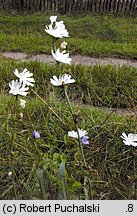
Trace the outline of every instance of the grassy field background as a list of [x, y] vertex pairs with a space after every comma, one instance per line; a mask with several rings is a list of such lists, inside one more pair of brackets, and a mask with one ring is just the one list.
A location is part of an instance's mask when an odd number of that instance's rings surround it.
[[[95, 66], [69, 65], [71, 66], [53, 64], [53, 65], [44, 64], [37, 62], [22, 62], [0, 57], [0, 171], [0, 199], [65, 199], [64, 194], [64, 184], [67, 187], [68, 199], [137, 199], [136, 171], [137, 163], [137, 149], [130, 146], [125, 146], [120, 136], [122, 132], [129, 133], [137, 133], [137, 117], [134, 113], [129, 115], [121, 114], [117, 112], [104, 110], [100, 111], [98, 107], [125, 108], [131, 111], [136, 110], [137, 104], [137, 68], [125, 66], [120, 67], [115, 67], [110, 65], [104, 66]], [[63, 19], [70, 34], [70, 38], [66, 39], [68, 43], [68, 49], [70, 53], [74, 53], [85, 54], [91, 56], [104, 56], [137, 59], [137, 18], [115, 18], [112, 16], [68, 15], [70, 16], [59, 16], [58, 20]], [[34, 15], [28, 16], [7, 15], [1, 14], [0, 19], [1, 28], [0, 39], [0, 51], [22, 51], [28, 53], [51, 53], [51, 45], [52, 39], [44, 31], [45, 26], [48, 22], [49, 15]], [[78, 127], [88, 131], [89, 141], [90, 144], [83, 146], [85, 156], [87, 163], [86, 168], [83, 164], [82, 158], [78, 148], [76, 140], [68, 138], [67, 134], [69, 130], [74, 130], [75, 126], [62, 88], [52, 86], [49, 79], [54, 75], [58, 76], [65, 73], [70, 74], [77, 82], [68, 86], [67, 91], [71, 101], [73, 109], [76, 114]], [[26, 104], [25, 110], [21, 108], [19, 102], [14, 96], [9, 94], [9, 82], [15, 78], [13, 71], [17, 68], [20, 72], [25, 68], [32, 72], [35, 80], [35, 85], [26, 98]], [[32, 134], [34, 130], [40, 132], [40, 138], [35, 140]], [[61, 162], [65, 162], [65, 168], [61, 176]], [[89, 189], [87, 181], [90, 177], [90, 198], [88, 195]]]
[[[18, 61], [1, 59], [0, 69], [1, 73], [1, 83], [0, 81], [1, 95], [0, 117], [1, 123], [0, 130], [1, 134], [0, 138], [1, 148], [0, 154], [1, 164], [0, 172], [1, 192], [1, 199], [63, 199], [62, 188], [57, 181], [57, 175], [59, 166], [61, 162], [61, 157], [65, 157], [68, 174], [67, 179], [67, 186], [69, 194], [69, 199], [88, 199], [82, 188], [86, 191], [85, 180], [88, 175], [92, 176], [91, 180], [92, 190], [92, 199], [135, 199], [134, 190], [134, 182], [132, 149], [124, 145], [120, 137], [123, 131], [129, 133], [129, 132], [136, 133], [137, 129], [136, 121], [137, 119], [135, 115], [126, 116], [123, 114], [120, 115], [114, 112], [110, 113], [106, 111], [101, 111], [97, 108], [93, 108], [90, 104], [126, 107], [131, 108], [136, 107], [136, 93], [137, 86], [135, 78], [137, 72], [135, 68], [127, 67], [116, 68], [111, 66], [99, 67], [100, 66], [92, 67], [74, 66], [68, 67], [53, 65], [48, 65], [36, 62], [19, 63]], [[74, 124], [67, 104], [62, 89], [52, 87], [49, 81], [53, 74], [57, 75], [62, 74], [67, 71], [76, 79], [76, 83], [68, 87], [68, 93], [72, 102], [73, 108], [79, 117], [78, 123], [80, 128], [87, 129], [89, 137], [90, 145], [83, 147], [88, 165], [87, 169], [83, 168], [81, 156], [77, 153], [77, 144], [72, 140], [68, 139], [67, 132], [74, 129]], [[12, 95], [9, 95], [8, 82], [15, 78], [13, 72], [16, 67], [21, 70], [26, 67], [33, 73], [36, 83], [33, 89], [38, 95], [46, 101], [47, 105], [35, 94], [31, 90], [29, 95], [25, 98], [27, 102], [25, 110], [21, 109], [20, 105]], [[39, 131], [41, 135], [40, 139], [34, 140], [32, 134], [33, 130]], [[39, 181], [44, 182], [44, 192], [40, 191]], [[50, 106], [59, 117], [59, 120], [56, 116], [49, 108]], [[13, 176], [8, 176], [8, 172], [12, 170]], [[111, 89], [118, 88], [115, 92]], [[79, 158], [81, 158], [81, 162], [79, 165]], [[57, 192], [58, 187], [61, 189]], [[23, 118], [21, 116], [22, 112]]]
[[[75, 54], [73, 53], [85, 54], [91, 56], [95, 56], [99, 57], [106, 56], [115, 56], [123, 58], [128, 58], [137, 59], [137, 18], [117, 18], [110, 15], [95, 16], [87, 15], [65, 15], [63, 16], [59, 15], [57, 20], [64, 20], [67, 29], [70, 34], [70, 38], [67, 39], [69, 52]], [[0, 37], [0, 50], [2, 51], [6, 50], [15, 51], [23, 51], [29, 53], [51, 53], [51, 38], [45, 31], [45, 26], [49, 21], [49, 16], [45, 15], [27, 15], [22, 16], [12, 15], [4, 16], [6, 15], [1, 14], [0, 19], [1, 30]]]
[[[70, 89], [68, 93], [72, 101], [79, 102], [83, 104], [87, 104], [97, 106], [103, 106], [117, 108], [135, 108], [137, 104], [137, 69], [133, 67], [124, 66], [118, 67], [109, 65], [105, 66], [93, 66], [71, 65], [72, 66], [60, 65], [59, 69], [56, 65], [50, 65], [44, 64], [37, 62], [26, 62], [22, 63], [14, 60], [6, 60], [1, 58], [0, 68], [1, 72], [1, 82], [0, 80], [1, 92], [7, 86], [7, 82], [11, 79], [15, 78], [12, 72], [16, 68], [20, 68], [21, 71], [25, 67], [34, 73], [35, 78], [37, 81], [36, 85], [37, 89], [37, 93], [38, 91], [45, 100], [46, 96], [50, 97], [50, 91], [53, 91], [53, 89], [51, 90], [50, 78], [55, 74], [58, 76], [61, 74], [68, 73], [72, 75], [77, 81]], [[59, 89], [56, 89], [58, 97], [61, 96]]]

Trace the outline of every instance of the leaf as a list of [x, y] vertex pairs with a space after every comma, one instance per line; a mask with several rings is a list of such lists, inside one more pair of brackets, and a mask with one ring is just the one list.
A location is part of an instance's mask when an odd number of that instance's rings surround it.
[[58, 182], [62, 182], [61, 183], [63, 194], [63, 196], [65, 200], [68, 199], [67, 183], [67, 172], [65, 168], [65, 162], [62, 162], [59, 167], [58, 172]]
[[39, 169], [37, 173], [38, 173], [38, 175], [39, 183], [42, 195], [42, 196], [45, 201], [46, 197], [45, 190], [44, 183], [43, 170], [41, 169]]
[[2, 197], [4, 197], [13, 187], [13, 185], [11, 185], [2, 193]]

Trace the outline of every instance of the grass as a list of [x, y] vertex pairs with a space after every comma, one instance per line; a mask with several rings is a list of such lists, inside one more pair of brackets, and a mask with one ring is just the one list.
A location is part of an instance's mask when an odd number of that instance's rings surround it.
[[[0, 170], [0, 199], [63, 199], [64, 185], [66, 182], [68, 195], [68, 199], [88, 199], [86, 191], [88, 191], [87, 183], [87, 178], [90, 178], [91, 190], [91, 199], [136, 199], [134, 189], [135, 175], [134, 177], [133, 159], [137, 154], [135, 148], [133, 155], [132, 148], [124, 145], [120, 137], [122, 132], [131, 133], [136, 133], [137, 129], [136, 120], [136, 116], [131, 116], [119, 115], [116, 113], [101, 112], [96, 108], [91, 107], [90, 103], [98, 104], [98, 97], [105, 101], [103, 93], [98, 96], [98, 92], [109, 92], [110, 99], [105, 100], [116, 102], [124, 94], [122, 104], [129, 107], [130, 100], [136, 104], [136, 81], [134, 76], [137, 72], [135, 68], [127, 67], [116, 68], [111, 66], [99, 67], [89, 67], [77, 66], [65, 67], [53, 65], [51, 66], [36, 62], [31, 62], [19, 63], [15, 61], [1, 59], [0, 68], [0, 86], [1, 92], [0, 99], [1, 103], [0, 110], [0, 159], [1, 163]], [[49, 81], [53, 74], [59, 75], [67, 71], [72, 74], [76, 80], [76, 84], [72, 84], [68, 88], [69, 97], [71, 97], [73, 109], [77, 115], [77, 122], [80, 128], [86, 129], [88, 132], [90, 145], [83, 146], [86, 159], [88, 166], [84, 167], [80, 153], [79, 153], [76, 141], [68, 138], [67, 133], [70, 130], [74, 130], [75, 125], [72, 120], [72, 117], [65, 99], [61, 88], [52, 87]], [[33, 89], [43, 98], [47, 105], [38, 97], [32, 91], [26, 98], [26, 108], [22, 109], [14, 96], [9, 95], [8, 82], [15, 78], [13, 71], [16, 68], [20, 69], [26, 67], [34, 74], [36, 83]], [[34, 139], [32, 135], [33, 130], [39, 131], [41, 135], [41, 139]], [[120, 90], [117, 90], [117, 94], [114, 94], [114, 88], [119, 87]], [[8, 175], [9, 171], [12, 171], [12, 176]], [[89, 95], [86, 93], [89, 88]], [[94, 101], [92, 97], [94, 94]]]
[[[37, 98], [31, 100], [27, 99], [27, 105], [25, 111], [17, 110], [16, 133], [14, 126], [14, 117], [13, 112], [15, 100], [10, 95], [5, 101], [5, 96], [2, 96], [1, 117], [1, 151], [0, 155], [1, 159], [0, 179], [1, 185], [1, 199], [41, 199], [42, 197], [38, 183], [38, 177], [37, 173], [38, 169], [47, 171], [51, 186], [51, 192], [45, 185], [46, 198], [58, 199], [57, 186], [57, 174], [59, 165], [61, 162], [61, 155], [65, 155], [66, 161], [66, 166], [69, 175], [68, 182], [68, 188], [70, 195], [70, 199], [84, 199], [85, 196], [82, 190], [83, 182], [88, 172], [78, 165], [77, 144], [73, 141], [67, 139], [67, 130], [72, 130], [74, 126], [71, 120], [70, 114], [66, 103], [58, 102], [56, 106], [54, 106], [54, 110], [61, 110], [61, 117], [65, 124], [64, 126]], [[91, 177], [92, 187], [92, 193], [93, 199], [134, 199], [132, 190], [133, 184], [133, 170], [131, 149], [123, 144], [120, 136], [123, 131], [128, 132], [134, 132], [137, 130], [136, 121], [137, 119], [132, 117], [119, 116], [115, 113], [107, 120], [108, 113], [101, 112], [97, 109], [92, 108], [88, 106], [84, 107], [80, 106], [79, 110], [81, 117], [80, 127], [88, 129], [88, 134], [90, 138], [90, 145], [84, 147], [85, 156], [88, 163], [88, 170]], [[35, 129], [41, 133], [41, 138], [35, 141], [32, 136], [32, 131]], [[14, 178], [8, 176], [8, 172], [11, 171], [11, 156], [12, 158], [12, 162]], [[14, 138], [14, 148], [11, 153], [11, 142], [13, 134], [17, 134]], [[22, 120], [20, 117], [20, 111], [24, 116]], [[14, 188], [13, 179], [15, 184], [15, 190]]]
[[27, 68], [34, 73], [34, 76], [37, 81], [36, 85], [37, 87], [37, 92], [39, 92], [43, 98], [49, 97], [51, 92], [58, 98], [60, 93], [58, 89], [54, 90], [51, 86], [49, 82], [50, 78], [55, 74], [57, 75], [67, 73], [71, 73], [76, 80], [76, 84], [73, 85], [69, 90], [69, 95], [72, 101], [80, 102], [84, 104], [88, 104], [96, 106], [103, 106], [119, 108], [132, 108], [136, 107], [137, 103], [137, 69], [133, 67], [124, 66], [120, 67], [110, 66], [112, 65], [102, 66], [94, 66], [86, 67], [88, 66], [75, 65], [67, 66], [61, 65], [58, 67], [55, 65], [50, 65], [44, 64], [37, 62], [28, 62], [20, 63], [16, 61], [12, 60], [7, 60], [1, 59], [0, 68], [1, 73], [0, 77], [1, 77], [0, 81], [1, 91], [8, 85], [8, 81], [15, 78], [12, 72], [16, 68], [22, 69], [26, 67]]
[[[137, 18], [115, 18], [110, 15], [95, 16], [87, 15], [65, 15], [63, 16], [59, 15], [58, 20], [64, 19], [65, 24], [67, 29], [70, 34], [70, 38], [66, 39], [68, 43], [69, 52], [74, 54], [76, 53], [99, 57], [108, 56], [114, 56], [122, 58], [126, 58], [137, 59], [137, 41], [136, 37], [137, 33], [136, 29], [137, 23]], [[47, 23], [50, 15], [29, 15], [25, 16], [13, 15], [3, 15], [3, 13], [0, 17], [1, 30], [0, 39], [0, 50], [2, 51], [6, 50], [11, 51], [21, 51], [29, 53], [51, 53], [51, 38], [44, 30]], [[62, 42], [59, 39], [58, 43]], [[80, 30], [78, 33], [78, 28]]]
[[[38, 62], [20, 62], [0, 57], [0, 172], [0, 199], [78, 199], [82, 200], [91, 199], [103, 199], [107, 200], [116, 199], [137, 199], [136, 171], [137, 163], [137, 153], [136, 149], [123, 144], [121, 137], [122, 132], [129, 133], [136, 133], [137, 129], [136, 123], [137, 119], [135, 115], [126, 115], [115, 112], [100, 110], [97, 106], [103, 106], [119, 108], [135, 109], [137, 105], [137, 69], [133, 67], [124, 66], [115, 67], [110, 65], [104, 66], [89, 66], [73, 65], [69, 66], [59, 65], [49, 65]], [[136, 33], [137, 18], [113, 18], [113, 16], [103, 16], [79, 15], [59, 16], [59, 20], [63, 19], [70, 34], [70, 38], [67, 39], [69, 52], [74, 53], [85, 54], [91, 56], [116, 56], [122, 58], [126, 58], [137, 59]], [[1, 14], [0, 19], [1, 28], [0, 43], [0, 47], [1, 51], [22, 51], [28, 53], [51, 53], [51, 37], [44, 32], [45, 25], [48, 23], [49, 16], [45, 15], [29, 15], [25, 16]], [[34, 75], [35, 85], [26, 98], [26, 108], [22, 109], [17, 98], [9, 94], [9, 88], [8, 84], [11, 80], [16, 79], [13, 71], [17, 68], [21, 72], [26, 66]], [[54, 75], [58, 76], [65, 73], [71, 74], [77, 82], [68, 86], [67, 90], [73, 109], [74, 115], [72, 116], [62, 88], [52, 86], [49, 79]], [[76, 123], [79, 128], [87, 130], [89, 138], [89, 145], [83, 145], [83, 149], [86, 163], [83, 163], [83, 158], [80, 150], [78, 141], [68, 137], [68, 131], [75, 130]], [[35, 130], [40, 133], [40, 139], [35, 139], [31, 133]], [[61, 40], [56, 41], [59, 44]]]

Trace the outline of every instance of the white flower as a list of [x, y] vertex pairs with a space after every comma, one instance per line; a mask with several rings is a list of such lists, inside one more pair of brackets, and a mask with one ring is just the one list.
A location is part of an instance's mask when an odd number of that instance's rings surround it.
[[52, 55], [54, 59], [58, 62], [67, 64], [71, 64], [70, 63], [72, 59], [70, 58], [69, 57], [69, 53], [65, 53], [67, 52], [65, 50], [61, 52], [60, 51], [58, 48], [57, 51], [54, 53], [52, 49]]
[[9, 87], [11, 88], [9, 92], [11, 94], [16, 95], [20, 95], [25, 96], [30, 92], [25, 92], [30, 88], [23, 86], [22, 85], [18, 80], [13, 80], [9, 83]]
[[52, 25], [55, 21], [56, 23], [57, 17], [58, 16], [50, 16], [50, 18], [49, 18], [51, 22]]
[[24, 110], [26, 102], [26, 101], [22, 99], [20, 99], [20, 105]]
[[131, 145], [135, 147], [137, 146], [137, 134], [135, 134], [129, 133], [128, 136], [123, 132], [121, 138], [122, 138], [125, 145], [129, 145], [130, 146]]
[[67, 43], [68, 42], [63, 41], [60, 45], [61, 50], [62, 49], [66, 49]]
[[54, 37], [58, 38], [69, 37], [69, 34], [65, 27], [64, 22], [62, 21], [57, 22], [57, 20], [56, 22], [57, 16], [51, 16], [50, 19], [51, 23], [48, 25], [46, 25], [45, 31], [49, 34], [53, 36]]
[[71, 75], [64, 74], [64, 75], [58, 77], [60, 78], [58, 78], [55, 76], [53, 76], [53, 80], [51, 77], [50, 82], [55, 86], [59, 86], [67, 84], [73, 83], [76, 81], [73, 79], [71, 79]]
[[22, 73], [19, 73], [17, 69], [15, 69], [14, 73], [19, 79], [21, 84], [22, 82], [25, 87], [26, 85], [29, 86], [34, 86], [33, 82], [34, 83], [35, 82], [34, 79], [33, 77], [32, 79], [33, 73], [31, 73], [25, 68]]
[[82, 129], [78, 129], [78, 132], [77, 134], [77, 132], [73, 131], [68, 131], [68, 135], [69, 137], [78, 138], [78, 133], [79, 133], [79, 137], [81, 138], [86, 135], [87, 135], [87, 131]]

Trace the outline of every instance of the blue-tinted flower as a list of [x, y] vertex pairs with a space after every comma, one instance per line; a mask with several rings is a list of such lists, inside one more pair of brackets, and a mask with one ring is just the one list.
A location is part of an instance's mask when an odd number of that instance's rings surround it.
[[35, 130], [33, 132], [33, 137], [36, 139], [40, 138], [40, 133]]
[[87, 136], [83, 136], [81, 140], [82, 142], [82, 144], [87, 145], [89, 144], [89, 140], [88, 142], [89, 137]]

